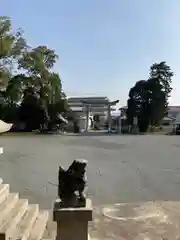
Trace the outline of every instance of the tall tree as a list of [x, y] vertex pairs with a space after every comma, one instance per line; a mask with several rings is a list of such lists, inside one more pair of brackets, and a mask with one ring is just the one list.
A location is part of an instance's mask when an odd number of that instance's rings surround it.
[[130, 89], [129, 93], [128, 106], [127, 113], [129, 124], [133, 125], [133, 118], [136, 117], [138, 118], [139, 127], [141, 131], [146, 131], [148, 127], [149, 121], [149, 101], [150, 103], [149, 89], [148, 82], [144, 80], [143, 80], [136, 82], [136, 84]]
[[53, 73], [55, 72], [51, 73], [50, 72], [48, 79], [49, 84], [48, 85], [48, 100], [49, 98], [48, 105], [48, 110], [49, 116], [53, 125], [55, 126], [58, 122], [58, 117], [60, 113], [67, 113], [68, 109], [69, 111], [67, 99], [65, 94], [63, 91], [60, 77], [58, 73]]
[[168, 99], [172, 90], [171, 85], [173, 74], [170, 67], [164, 62], [156, 63], [151, 66], [149, 79], [147, 81], [143, 80], [139, 81], [129, 90], [128, 108], [127, 112], [129, 123], [132, 124], [133, 118], [137, 116], [140, 129], [143, 132], [147, 130], [149, 124], [153, 125], [160, 124], [163, 117], [164, 117], [167, 110], [168, 103]]
[[58, 57], [53, 50], [49, 49], [45, 46], [40, 46], [30, 50], [24, 53], [22, 58], [19, 61], [19, 68], [22, 68], [26, 70], [26, 74], [35, 80], [32, 83], [32, 87], [34, 87], [35, 91], [39, 93], [40, 100], [41, 104], [46, 111], [46, 115], [48, 115], [48, 119], [53, 120], [51, 119], [56, 119], [57, 114], [66, 110], [67, 108], [67, 104], [66, 97], [63, 91], [61, 81], [59, 74], [52, 71], [54, 65]]
[[33, 80], [34, 78], [34, 82], [32, 82], [33, 86], [39, 90], [40, 97], [46, 102], [46, 104], [50, 103], [54, 103], [58, 101], [65, 96], [64, 95], [62, 88], [61, 80], [59, 74], [52, 72], [53, 67], [58, 57], [54, 50], [49, 49], [45, 46], [39, 46], [39, 47], [32, 49], [31, 50], [24, 53], [22, 58], [19, 61], [19, 68], [23, 68], [23, 69], [27, 70], [27, 74], [32, 77]]
[[23, 38], [22, 31], [18, 29], [14, 34], [13, 32], [10, 18], [4, 16], [0, 16], [0, 67], [0, 90], [4, 90], [7, 87], [9, 78], [11, 75], [14, 65], [15, 67], [14, 61], [18, 59], [25, 48], [27, 47], [25, 39]]
[[45, 46], [39, 46], [36, 48], [31, 49], [28, 51], [26, 51], [21, 59], [19, 59], [19, 68], [22, 69], [26, 70], [29, 76], [32, 76], [35, 81], [34, 82], [34, 86], [35, 86], [41, 90], [41, 94], [43, 95], [43, 93], [45, 98], [46, 94], [46, 90], [45, 88], [48, 84], [48, 79], [50, 71], [53, 67], [56, 61], [57, 57], [58, 57], [54, 51], [54, 50], [49, 49]]
[[[55, 63], [58, 57], [55, 51], [45, 46], [40, 46], [33, 48], [28, 47], [25, 40], [24, 40], [22, 31], [19, 29], [15, 32], [13, 32], [10, 18], [0, 16], [0, 94], [1, 102], [1, 107], [5, 106], [5, 108], [10, 110], [17, 107], [17, 103], [21, 103], [21, 113], [26, 115], [25, 119], [29, 126], [34, 126], [33, 120], [34, 122], [33, 116], [40, 114], [39, 117], [39, 123], [47, 123], [49, 118], [48, 114], [49, 104], [53, 108], [55, 112], [61, 112], [67, 110], [67, 104], [66, 97], [63, 91], [60, 76], [52, 71]], [[24, 74], [18, 74], [18, 70], [23, 70]], [[34, 115], [33, 112], [37, 113]]]
[[49, 49], [45, 46], [39, 46], [37, 47], [29, 50], [25, 52], [24, 53], [21, 59], [20, 58], [18, 62], [19, 64], [19, 69], [24, 69], [28, 75], [29, 76], [33, 79], [34, 79], [34, 82], [32, 82], [32, 87], [36, 89], [36, 93], [38, 91], [39, 92], [41, 104], [46, 111], [46, 114], [48, 114], [48, 108], [49, 98], [50, 86], [49, 81], [51, 73], [51, 71], [56, 61], [57, 57], [58, 57], [54, 51], [54, 50]]
[[151, 66], [150, 70], [149, 81], [148, 79], [149, 88], [151, 96], [151, 123], [154, 124], [159, 124], [165, 115], [167, 111], [168, 104], [168, 100], [170, 96], [172, 89], [171, 85], [172, 81], [173, 73], [171, 70], [170, 66], [167, 65], [166, 62], [159, 62], [161, 63], [156, 63]]
[[63, 93], [61, 81], [59, 74], [57, 73], [51, 72], [53, 73], [49, 73], [48, 75], [47, 82], [48, 80], [47, 86], [48, 84], [48, 90], [47, 88], [49, 100], [48, 102], [51, 104], [54, 104], [59, 101], [59, 99], [63, 97]]

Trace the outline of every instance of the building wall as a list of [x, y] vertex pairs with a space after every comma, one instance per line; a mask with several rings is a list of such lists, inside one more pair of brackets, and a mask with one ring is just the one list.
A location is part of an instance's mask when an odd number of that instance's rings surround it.
[[171, 117], [176, 118], [177, 116], [180, 112], [180, 106], [169, 106], [168, 109], [168, 117]]

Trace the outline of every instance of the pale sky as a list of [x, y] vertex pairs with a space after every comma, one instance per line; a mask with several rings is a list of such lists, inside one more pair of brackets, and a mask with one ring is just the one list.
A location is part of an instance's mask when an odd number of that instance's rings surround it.
[[129, 90], [137, 80], [147, 79], [150, 65], [155, 62], [166, 61], [172, 68], [174, 72], [172, 97], [170, 103], [174, 105], [180, 105], [180, 39], [180, 0], [85, 0], [45, 0], [47, 1], [39, 0], [1, 0], [0, 15], [5, 15], [12, 18], [13, 28], [15, 29], [20, 27], [24, 30], [27, 41], [33, 48], [39, 45], [46, 45], [50, 48], [55, 49], [59, 56], [55, 69], [60, 74], [65, 92], [69, 96], [108, 96], [111, 100], [120, 99], [120, 105], [126, 105]]

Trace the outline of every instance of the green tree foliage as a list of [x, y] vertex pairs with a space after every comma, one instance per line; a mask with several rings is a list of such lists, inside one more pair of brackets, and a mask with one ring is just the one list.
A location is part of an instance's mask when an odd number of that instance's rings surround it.
[[45, 46], [38, 46], [38, 47], [31, 49], [23, 54], [23, 56], [19, 61], [19, 67], [24, 69], [28, 71], [29, 74], [33, 74], [33, 75], [41, 77], [41, 78], [46, 77], [46, 73], [51, 69], [52, 69], [58, 57], [55, 52], [54, 50], [49, 49]]
[[11, 77], [15, 61], [16, 60], [18, 59], [26, 47], [27, 47], [25, 39], [23, 37], [22, 32], [23, 31], [19, 30], [14, 33], [13, 33], [11, 24], [11, 20], [8, 17], [0, 16], [0, 89], [4, 90], [7, 87], [9, 78]]
[[1, 92], [1, 94], [5, 100], [6, 104], [10, 106], [14, 105], [12, 104], [17, 104], [21, 102], [23, 96], [24, 90], [30, 85], [31, 87], [31, 83], [33, 80], [29, 77], [28, 77], [23, 74], [19, 74], [14, 76], [9, 79], [8, 85], [5, 91]]
[[52, 119], [56, 118], [57, 113], [63, 113], [68, 111], [69, 110], [67, 101], [66, 96], [62, 89], [61, 80], [59, 74], [55, 73], [50, 73], [48, 79], [48, 104], [49, 114]]
[[[56, 61], [57, 57], [57, 56], [54, 51], [49, 49], [45, 46], [38, 46], [37, 48], [29, 49], [31, 50], [25, 52], [22, 57], [19, 61], [19, 68], [22, 69], [26, 70], [28, 75], [32, 77], [33, 80], [34, 78], [34, 87], [35, 87], [40, 90], [41, 97], [44, 101], [48, 101], [49, 87], [49, 80], [51, 79], [51, 75], [50, 71], [53, 67]], [[61, 84], [60, 82], [59, 80], [59, 84]]]
[[149, 80], [143, 80], [139, 81], [131, 88], [129, 92], [128, 107], [127, 113], [129, 124], [133, 124], [133, 118], [138, 116], [138, 120], [140, 131], [144, 132], [147, 131], [149, 124], [154, 125], [159, 124], [166, 113], [168, 104], [168, 99], [172, 90], [171, 85], [173, 74], [170, 67], [164, 62], [159, 62], [161, 63], [156, 63], [151, 66], [150, 71]]
[[161, 62], [158, 64], [156, 63], [151, 66], [150, 70], [150, 74], [148, 82], [152, 101], [151, 102], [151, 123], [154, 124], [159, 124], [162, 119], [166, 113], [167, 112], [168, 102], [169, 97], [172, 90], [171, 85], [172, 81], [173, 73], [171, 70], [170, 66], [167, 65], [166, 62]]
[[31, 131], [37, 129], [43, 128], [44, 127], [43, 124], [46, 124], [48, 121], [48, 115], [44, 106], [42, 106], [39, 98], [33, 87], [29, 87], [24, 90], [23, 98], [19, 111], [19, 117], [22, 122], [26, 123], [26, 129], [27, 131]]
[[[63, 91], [61, 81], [59, 74], [53, 72], [54, 65], [58, 57], [54, 50], [49, 49], [47, 46], [39, 46], [31, 49], [26, 43], [21, 30], [13, 31], [10, 18], [6, 17], [0, 17], [0, 96], [1, 102], [0, 106], [1, 110], [1, 118], [6, 119], [7, 113], [3, 117], [4, 109], [11, 111], [13, 107], [17, 108], [21, 104], [20, 111], [13, 111], [20, 113], [19, 119], [26, 121], [29, 129], [34, 129], [34, 127], [42, 124], [49, 119], [49, 114], [53, 113], [53, 114], [67, 111], [68, 108], [67, 103], [66, 96]], [[37, 121], [35, 125], [33, 118]], [[53, 110], [48, 113], [52, 108]], [[13, 119], [11, 117], [7, 119]], [[35, 118], [34, 116], [39, 116]]]
[[48, 49], [46, 46], [40, 46], [30, 50], [24, 53], [22, 58], [19, 61], [19, 68], [24, 68], [27, 72], [28, 76], [35, 81], [32, 81], [33, 86], [39, 94], [40, 100], [42, 105], [46, 108], [51, 119], [55, 119], [56, 114], [67, 110], [67, 102], [66, 97], [63, 91], [60, 77], [58, 73], [52, 72], [52, 69], [58, 57], [53, 50]]
[[59, 100], [64, 99], [64, 98], [61, 81], [59, 74], [52, 72], [52, 70], [56, 61], [58, 57], [54, 51], [54, 50], [49, 49], [45, 46], [38, 46], [38, 47], [30, 50], [24, 53], [22, 58], [19, 61], [19, 68], [22, 68], [27, 71], [28, 76], [30, 76], [33, 80], [34, 78], [33, 86], [39, 91], [40, 97], [43, 101], [45, 105], [57, 103]]
[[136, 83], [134, 87], [131, 88], [129, 92], [128, 107], [127, 112], [128, 116], [129, 124], [133, 125], [133, 118], [136, 117], [138, 118], [139, 126], [141, 131], [145, 132], [149, 124], [149, 101], [150, 103], [149, 95], [148, 82], [144, 80], [141, 80]]

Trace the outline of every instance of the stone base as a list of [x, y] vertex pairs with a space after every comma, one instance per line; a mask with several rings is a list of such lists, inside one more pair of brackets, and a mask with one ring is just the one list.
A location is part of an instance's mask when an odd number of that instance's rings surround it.
[[87, 199], [86, 202], [86, 207], [82, 207], [76, 208], [78, 207], [73, 208], [67, 207], [69, 208], [64, 208], [59, 199], [55, 202], [54, 206], [53, 215], [53, 220], [56, 221], [56, 222], [74, 218], [79, 221], [92, 221], [92, 203], [90, 199]]
[[75, 197], [76, 198], [70, 199], [72, 200], [67, 200], [63, 201], [60, 199], [56, 200], [55, 204], [54, 205], [55, 208], [61, 208], [59, 209], [66, 208], [79, 208], [86, 207], [86, 199], [83, 201], [81, 201]]
[[57, 240], [88, 240], [88, 221], [92, 221], [92, 205], [91, 200], [87, 199], [86, 203], [86, 207], [72, 208], [62, 208], [62, 207], [59, 201], [56, 201], [54, 205], [53, 216], [53, 220], [58, 223], [57, 224]]
[[60, 227], [57, 228], [57, 235], [56, 240], [78, 240], [76, 239], [81, 240], [88, 240], [88, 223], [75, 221], [71, 221], [67, 224], [66, 222], [62, 222], [60, 223]]

